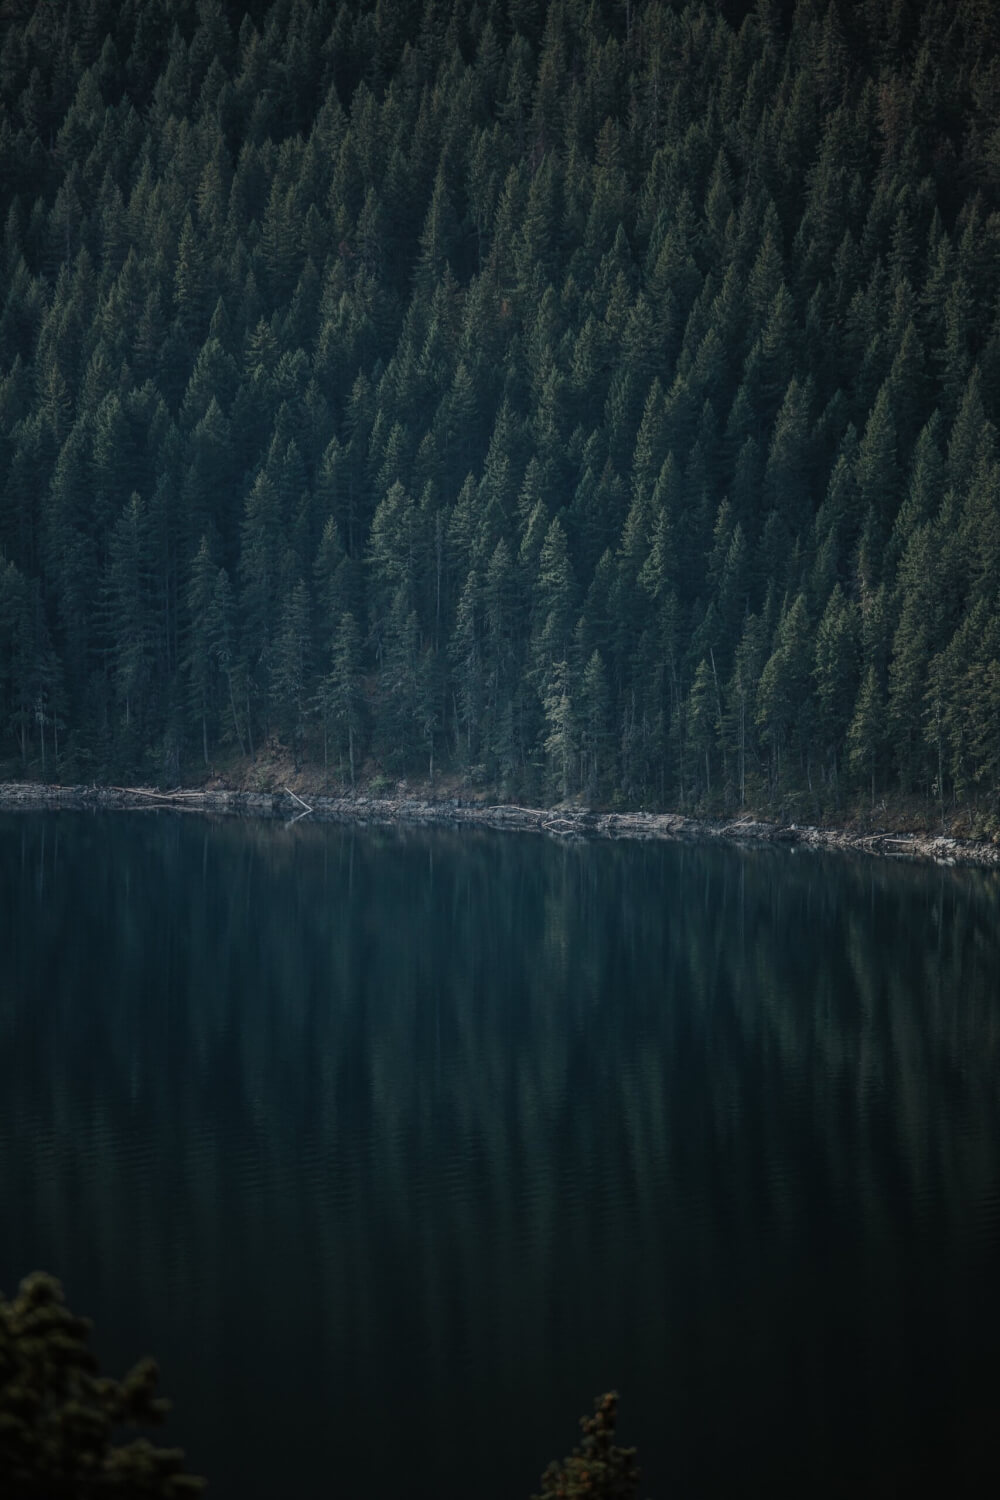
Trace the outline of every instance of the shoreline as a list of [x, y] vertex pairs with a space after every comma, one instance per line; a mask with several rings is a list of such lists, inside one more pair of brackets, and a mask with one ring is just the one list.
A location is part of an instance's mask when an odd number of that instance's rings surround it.
[[437, 800], [403, 795], [393, 797], [313, 795], [307, 798], [284, 788], [268, 793], [219, 788], [158, 791], [154, 788], [103, 786], [67, 786], [25, 782], [0, 783], [0, 810], [141, 810], [180, 811], [292, 821], [303, 819], [373, 826], [413, 825], [486, 827], [503, 831], [537, 832], [564, 839], [626, 839], [780, 845], [854, 853], [947, 865], [1000, 867], [1000, 844], [985, 840], [966, 840], [923, 832], [880, 831], [858, 834], [839, 828], [774, 823], [750, 817], [718, 821], [693, 818], [674, 813], [616, 813], [567, 808], [536, 808], [505, 804], [483, 804], [454, 797]]

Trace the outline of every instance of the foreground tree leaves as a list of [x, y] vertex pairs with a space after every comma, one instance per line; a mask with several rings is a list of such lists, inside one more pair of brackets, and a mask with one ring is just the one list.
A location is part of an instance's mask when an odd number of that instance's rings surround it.
[[113, 1495], [126, 1500], [186, 1500], [203, 1492], [204, 1480], [182, 1473], [183, 1457], [181, 1450], [158, 1448], [142, 1437], [119, 1445], [114, 1440], [119, 1429], [159, 1425], [170, 1405], [155, 1394], [158, 1374], [154, 1361], [143, 1359], [120, 1381], [99, 1375], [96, 1359], [87, 1346], [91, 1324], [68, 1310], [59, 1281], [37, 1272], [24, 1281], [12, 1302], [0, 1297], [0, 1492], [6, 1500], [82, 1500]]
[[[187, 1500], [204, 1492], [205, 1481], [182, 1472], [183, 1452], [159, 1447], [142, 1438], [116, 1445], [113, 1438], [120, 1428], [159, 1425], [169, 1411], [169, 1403], [155, 1394], [159, 1371], [151, 1359], [142, 1359], [120, 1381], [99, 1374], [96, 1358], [87, 1346], [92, 1324], [68, 1310], [59, 1281], [39, 1271], [24, 1280], [12, 1302], [0, 1297], [0, 1494], [7, 1500], [90, 1500], [113, 1495], [123, 1500]], [[567, 1458], [549, 1465], [542, 1477], [540, 1500], [635, 1500], [640, 1477], [633, 1449], [615, 1445], [618, 1395], [611, 1391], [595, 1399], [593, 1416], [581, 1418], [582, 1442]]]
[[641, 1472], [635, 1463], [635, 1448], [623, 1449], [614, 1443], [617, 1418], [618, 1397], [616, 1392], [609, 1392], [595, 1399], [594, 1415], [580, 1419], [584, 1440], [567, 1458], [549, 1465], [542, 1477], [541, 1494], [532, 1500], [577, 1500], [581, 1496], [591, 1500], [635, 1500]]

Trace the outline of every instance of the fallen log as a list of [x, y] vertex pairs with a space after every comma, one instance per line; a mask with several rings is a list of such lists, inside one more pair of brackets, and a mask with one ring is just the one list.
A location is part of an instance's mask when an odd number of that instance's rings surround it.
[[[110, 790], [123, 795], [148, 799], [163, 803], [203, 800], [206, 794], [201, 791], [189, 791], [177, 790], [169, 792], [163, 792], [133, 787], [112, 786]], [[101, 789], [94, 787], [92, 791], [97, 792]]]
[[[299, 817], [314, 813], [314, 808], [309, 806], [303, 799], [293, 792], [286, 785], [284, 788], [285, 792], [304, 809], [304, 813], [300, 814]], [[294, 821], [299, 821], [297, 817]]]

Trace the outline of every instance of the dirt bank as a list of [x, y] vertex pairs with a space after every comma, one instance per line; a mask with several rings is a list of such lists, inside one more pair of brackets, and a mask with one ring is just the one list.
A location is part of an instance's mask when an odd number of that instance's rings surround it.
[[165, 792], [149, 788], [44, 785], [40, 783], [0, 783], [0, 809], [133, 809], [314, 820], [373, 825], [414, 824], [490, 827], [503, 830], [541, 832], [557, 838], [625, 838], [784, 844], [955, 864], [1000, 867], [1000, 844], [919, 832], [879, 831], [858, 832], [842, 829], [778, 824], [748, 817], [729, 821], [710, 821], [663, 813], [616, 813], [564, 808], [546, 809], [469, 801], [456, 797], [434, 799], [411, 796], [334, 796], [296, 793], [285, 788], [265, 793], [216, 787]]

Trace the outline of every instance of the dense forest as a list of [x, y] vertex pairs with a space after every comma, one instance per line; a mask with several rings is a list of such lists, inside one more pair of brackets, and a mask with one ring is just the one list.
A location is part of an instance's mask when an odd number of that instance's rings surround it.
[[281, 0], [224, 6], [217, 0], [2, 0], [0, 56], [0, 753], [27, 775], [94, 780], [125, 773], [188, 779], [280, 747], [334, 782], [454, 775], [500, 795], [723, 811], [751, 805], [819, 815], [897, 795], [996, 812], [1000, 759], [1000, 10], [988, 0], [765, 0], [747, 5], [657, 0]]

